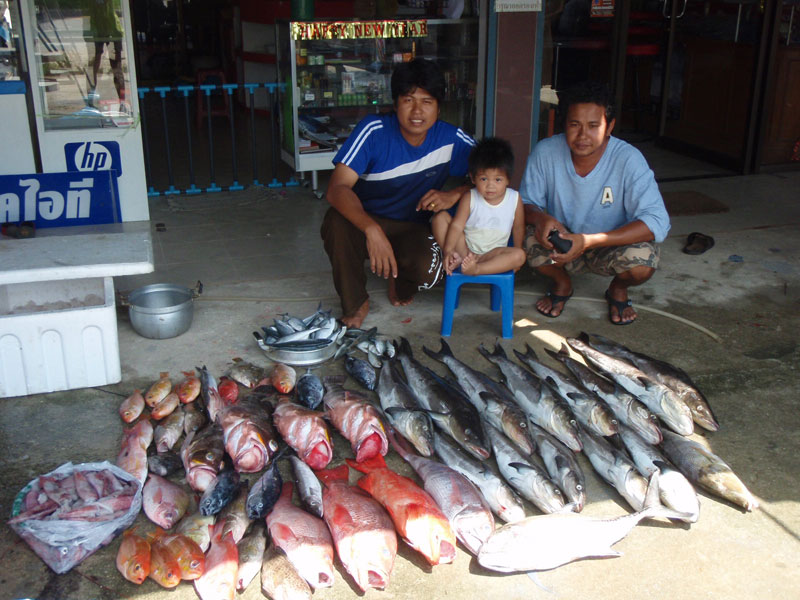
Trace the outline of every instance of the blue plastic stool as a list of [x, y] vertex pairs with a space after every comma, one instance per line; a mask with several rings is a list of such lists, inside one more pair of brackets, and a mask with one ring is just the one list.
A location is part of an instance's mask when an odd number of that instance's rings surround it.
[[460, 296], [460, 288], [463, 284], [474, 283], [490, 285], [490, 306], [493, 311], [501, 310], [502, 324], [502, 337], [510, 340], [513, 336], [514, 270], [496, 274], [471, 276], [462, 274], [459, 269], [445, 278], [445, 289], [442, 313], [441, 335], [448, 338], [451, 334], [455, 309], [458, 307]]

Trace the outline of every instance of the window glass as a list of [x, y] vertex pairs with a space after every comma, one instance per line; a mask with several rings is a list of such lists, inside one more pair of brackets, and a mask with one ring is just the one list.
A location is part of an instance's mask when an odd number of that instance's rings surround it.
[[20, 79], [19, 75], [20, 69], [20, 52], [21, 44], [18, 13], [19, 8], [16, 0], [0, 0], [0, 81], [16, 80]]
[[35, 0], [36, 36], [35, 42], [36, 62], [39, 76], [45, 129], [62, 129], [130, 126], [133, 121], [129, 102], [130, 90], [130, 75], [126, 53], [125, 30], [120, 0]]

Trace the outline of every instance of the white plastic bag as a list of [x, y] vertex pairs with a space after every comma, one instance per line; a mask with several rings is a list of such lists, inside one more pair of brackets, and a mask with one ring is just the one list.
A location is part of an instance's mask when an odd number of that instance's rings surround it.
[[[59, 574], [65, 573], [95, 551], [111, 542], [117, 535], [132, 525], [141, 509], [142, 501], [142, 485], [136, 478], [110, 462], [102, 462], [78, 464], [66, 463], [44, 476], [66, 477], [77, 471], [110, 471], [120, 480], [136, 484], [136, 491], [129, 509], [121, 516], [98, 521], [30, 519], [8, 524], [52, 570]], [[12, 518], [18, 516], [22, 511], [25, 498], [30, 491], [38, 489], [39, 476], [30, 482], [19, 492], [12, 507]]]

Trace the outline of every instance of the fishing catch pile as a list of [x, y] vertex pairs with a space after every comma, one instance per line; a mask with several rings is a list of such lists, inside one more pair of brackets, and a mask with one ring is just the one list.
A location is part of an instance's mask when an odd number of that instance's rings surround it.
[[[305, 338], [278, 339], [312, 329], [338, 345], [346, 373], [358, 384], [354, 388], [342, 374], [299, 373], [290, 365], [275, 362], [266, 369], [238, 360], [217, 380], [204, 365], [175, 383], [166, 372], [145, 391], [135, 390], [118, 408], [125, 429], [116, 465], [140, 482], [145, 520], [124, 532], [115, 563], [126, 580], [140, 585], [148, 576], [167, 589], [191, 580], [201, 600], [231, 598], [258, 577], [263, 594], [271, 598], [309, 598], [314, 589], [333, 586], [336, 557], [361, 591], [389, 587], [399, 538], [433, 566], [453, 562], [459, 542], [484, 568], [501, 572], [546, 570], [589, 556], [617, 556], [611, 547], [643, 519], [664, 518], [692, 523], [699, 519], [700, 503], [694, 486], [752, 511], [758, 503], [730, 467], [693, 434], [696, 426], [712, 432], [720, 427], [708, 403], [685, 371], [594, 334], [569, 338], [559, 352], [546, 351], [554, 361], [543, 362], [529, 345], [512, 360], [501, 345], [477, 348], [499, 379], [458, 359], [443, 339], [439, 351], [423, 347], [423, 353], [450, 372], [444, 377], [418, 359], [407, 339], [390, 342], [373, 331], [345, 331], [318, 312], [306, 319], [297, 319], [292, 334], [278, 325], [263, 329], [271, 344], [297, 344]], [[602, 520], [580, 514], [587, 501], [585, 477], [577, 457], [581, 452], [601, 477], [632, 507], [630, 515]], [[411, 467], [417, 478], [406, 477], [386, 465], [390, 447]], [[290, 463], [294, 481], [284, 481], [278, 464]], [[39, 503], [51, 507], [57, 499], [46, 490]], [[350, 445], [334, 442], [331, 425]], [[356, 347], [367, 355], [367, 361], [354, 355]], [[351, 469], [361, 475], [351, 486]], [[32, 502], [29, 511], [44, 511]]]

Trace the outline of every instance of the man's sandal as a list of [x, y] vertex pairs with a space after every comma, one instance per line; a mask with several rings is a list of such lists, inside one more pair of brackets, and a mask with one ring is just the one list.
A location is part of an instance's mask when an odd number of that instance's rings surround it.
[[[551, 306], [549, 311], [542, 311], [537, 306], [537, 311], [543, 315], [550, 318], [557, 318], [563, 311], [567, 301], [572, 297], [574, 291], [565, 296], [558, 295], [549, 290], [544, 297], [549, 298], [551, 302]], [[561, 312], [557, 315], [550, 314], [555, 306], [561, 302]]]
[[[628, 325], [634, 322], [637, 317], [627, 321], [623, 321], [623, 311], [627, 308], [632, 307], [632, 301], [629, 299], [625, 301], [618, 301], [612, 298], [607, 289], [605, 293], [605, 298], [608, 304], [609, 311], [608, 314], [609, 321], [614, 325], [621, 326]], [[612, 320], [612, 316], [611, 309], [612, 307], [616, 308], [618, 316], [620, 320], [616, 321]]]

